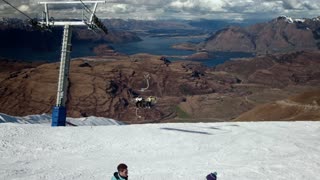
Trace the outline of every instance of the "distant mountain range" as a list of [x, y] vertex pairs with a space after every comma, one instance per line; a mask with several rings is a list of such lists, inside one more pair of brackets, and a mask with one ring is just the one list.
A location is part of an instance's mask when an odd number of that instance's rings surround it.
[[[259, 54], [281, 53], [305, 50], [316, 50], [320, 48], [320, 17], [309, 19], [293, 19], [289, 17], [282, 16], [267, 22], [255, 23], [260, 21], [249, 21], [239, 22], [215, 20], [180, 21], [176, 20], [156, 21], [127, 20], [117, 19], [106, 19], [102, 22], [110, 29], [110, 33], [106, 35], [89, 31], [85, 28], [74, 28], [73, 41], [75, 43], [87, 42], [100, 43], [124, 43], [142, 41], [138, 35], [167, 36], [173, 36], [180, 35], [185, 36], [199, 34], [213, 34], [203, 42], [194, 49], [200, 49], [208, 51], [243, 52], [247, 52]], [[33, 29], [24, 21], [17, 19], [4, 19], [0, 23], [0, 48], [22, 48], [27, 47], [37, 51], [52, 51], [61, 44], [62, 28], [55, 28], [50, 32], [43, 32]]]
[[[194, 35], [204, 37], [222, 28], [232, 25], [236, 25], [243, 26], [254, 22], [255, 21], [241, 22], [237, 22], [217, 20], [207, 20], [203, 19], [195, 21], [167, 20], [157, 20], [153, 21], [112, 19], [105, 19], [103, 22], [109, 30], [109, 34], [105, 35], [101, 33], [96, 33], [89, 31], [86, 27], [80, 28], [73, 28], [72, 43], [74, 48], [73, 55], [75, 57], [91, 56], [95, 55], [93, 50], [99, 45], [104, 44], [127, 43], [141, 41], [141, 37], [150, 36], [148, 37], [166, 38], [182, 36], [183, 37], [190, 37]], [[11, 58], [23, 60], [29, 60], [33, 61], [38, 60], [56, 61], [60, 56], [59, 51], [61, 46], [62, 36], [62, 27], [56, 27], [48, 31], [42, 31], [32, 28], [28, 22], [20, 19], [8, 18], [3, 18], [0, 22], [0, 57]]]
[[[62, 39], [62, 28], [54, 27], [51, 32], [49, 31], [41, 31], [33, 28], [25, 21], [18, 19], [10, 19], [4, 18], [0, 23], [0, 48], [30, 48], [35, 51], [54, 51], [56, 47], [60, 47]], [[111, 30], [108, 35], [101, 33], [97, 33], [90, 31], [86, 27], [82, 28], [73, 28], [73, 34], [72, 39], [73, 43], [83, 42], [104, 43], [126, 43], [130, 42], [141, 41], [141, 40], [135, 33], [117, 30]]]
[[165, 29], [192, 29], [197, 28], [211, 30], [218, 29], [232, 25], [247, 26], [253, 24], [257, 24], [255, 23], [266, 21], [262, 19], [254, 19], [242, 21], [224, 20], [207, 19], [191, 20], [139, 20], [129, 19], [125, 20], [121, 19], [104, 19], [103, 22], [105, 25], [113, 29], [136, 30], [142, 30]]
[[200, 46], [208, 51], [220, 51], [243, 52], [247, 52], [261, 54], [278, 53], [295, 51], [300, 50], [316, 50], [320, 48], [320, 17], [309, 19], [306, 18], [302, 19], [294, 19], [285, 16], [281, 16], [268, 22], [253, 25], [245, 27], [233, 26], [220, 30], [207, 39], [202, 45]]
[[194, 27], [189, 24], [185, 21], [164, 20], [162, 21], [160, 20], [156, 21], [138, 20], [130, 19], [126, 20], [120, 19], [106, 19], [102, 21], [106, 26], [112, 29], [124, 30], [131, 31], [146, 31], [160, 29], [194, 29]]

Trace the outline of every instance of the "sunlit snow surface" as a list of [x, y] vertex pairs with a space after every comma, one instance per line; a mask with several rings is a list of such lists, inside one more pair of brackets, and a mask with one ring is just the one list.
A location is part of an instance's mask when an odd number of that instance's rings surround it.
[[155, 124], [108, 126], [50, 127], [50, 124], [21, 124], [17, 121], [11, 121], [15, 123], [0, 123], [0, 179], [8, 180], [13, 179], [50, 179], [55, 180], [64, 179], [68, 180], [77, 179], [89, 180], [94, 179], [102, 180], [110, 179], [118, 164], [124, 161], [129, 167], [129, 180], [174, 180], [178, 179], [185, 180], [203, 180], [207, 174], [214, 171], [218, 172], [218, 180], [260, 180], [264, 179], [281, 180], [319, 180], [320, 164], [320, 122], [291, 122], [227, 123], [195, 123], [173, 124]]
[[[51, 115], [46, 114], [38, 115], [31, 115], [23, 117], [17, 117], [11, 116], [1, 113], [0, 114], [0, 123], [9, 123], [30, 124], [38, 124], [47, 125], [51, 124]], [[68, 125], [81, 126], [93, 126], [112, 125], [123, 125], [124, 123], [112, 119], [99, 117], [95, 117], [89, 116], [91, 117], [75, 118], [67, 118]]]

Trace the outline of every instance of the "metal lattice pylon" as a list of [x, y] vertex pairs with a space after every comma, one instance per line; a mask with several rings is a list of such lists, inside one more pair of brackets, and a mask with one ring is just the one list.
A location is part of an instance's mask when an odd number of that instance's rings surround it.
[[[66, 116], [67, 112], [66, 107], [67, 93], [69, 72], [70, 60], [71, 46], [72, 26], [87, 26], [91, 30], [99, 29], [105, 33], [107, 33], [107, 28], [103, 24], [97, 17], [95, 14], [97, 7], [98, 3], [106, 3], [106, 1], [85, 1], [79, 0], [81, 1], [60, 1], [40, 2], [38, 3], [44, 5], [45, 11], [44, 9], [42, 22], [39, 22], [43, 27], [48, 28], [55, 26], [64, 26], [63, 38], [61, 54], [59, 75], [57, 95], [56, 105], [53, 109], [52, 116], [52, 126], [66, 126]], [[82, 19], [78, 21], [74, 20], [57, 20], [50, 17], [49, 6], [53, 4], [65, 4], [63, 5], [70, 4], [68, 5], [77, 4], [82, 4], [84, 8], [90, 15], [89, 18], [83, 14]], [[93, 9], [89, 9], [85, 4], [94, 4]]]

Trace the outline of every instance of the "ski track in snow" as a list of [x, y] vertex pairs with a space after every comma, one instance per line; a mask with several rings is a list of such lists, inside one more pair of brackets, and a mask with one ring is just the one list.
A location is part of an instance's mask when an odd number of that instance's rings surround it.
[[214, 171], [218, 172], [218, 180], [229, 180], [236, 179], [245, 180], [274, 179], [281, 180], [294, 179], [313, 180], [320, 179], [318, 175], [320, 171], [320, 122], [246, 122], [242, 123], [192, 123], [170, 124], [156, 124], [109, 126], [50, 127], [49, 125], [0, 123], [0, 180], [17, 179], [41, 179], [64, 180], [81, 179], [85, 180], [92, 179], [110, 179], [118, 164], [124, 162], [129, 166], [129, 180], [145, 180], [149, 179], [164, 180], [182, 179], [187, 180], [203, 180], [207, 174]]

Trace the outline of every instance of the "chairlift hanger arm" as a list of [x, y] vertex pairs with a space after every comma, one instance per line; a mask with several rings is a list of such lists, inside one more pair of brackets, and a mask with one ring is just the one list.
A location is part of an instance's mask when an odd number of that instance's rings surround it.
[[74, 26], [85, 26], [86, 24], [82, 21], [55, 21], [54, 24], [54, 26], [63, 26], [67, 25]]

